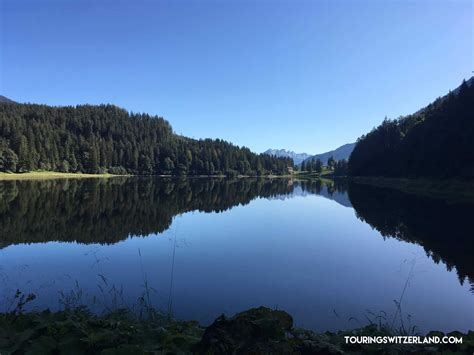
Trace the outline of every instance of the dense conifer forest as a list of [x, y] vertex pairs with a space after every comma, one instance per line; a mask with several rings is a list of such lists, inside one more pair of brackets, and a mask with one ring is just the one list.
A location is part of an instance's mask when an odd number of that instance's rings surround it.
[[350, 157], [349, 164], [349, 174], [356, 176], [383, 176], [398, 177], [451, 178], [474, 179], [474, 86], [472, 77], [468, 82], [464, 81], [459, 88], [445, 96], [438, 99], [425, 108], [414, 114], [394, 120], [385, 119], [381, 125], [359, 139]]
[[174, 134], [169, 123], [162, 118], [145, 114], [130, 113], [125, 110], [112, 105], [63, 107], [54, 107], [43, 105], [2, 102], [0, 106], [0, 171], [22, 172], [38, 170], [69, 172], [156, 175], [216, 175], [223, 174], [229, 176], [240, 175], [286, 174], [293, 163], [291, 159], [252, 153], [248, 148], [240, 147], [219, 139], [196, 140]]

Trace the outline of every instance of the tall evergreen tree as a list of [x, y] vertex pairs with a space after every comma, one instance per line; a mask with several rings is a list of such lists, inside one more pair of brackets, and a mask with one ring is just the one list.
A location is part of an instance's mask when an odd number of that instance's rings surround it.
[[320, 159], [316, 159], [315, 163], [314, 164], [314, 169], [319, 175], [322, 171], [323, 165]]

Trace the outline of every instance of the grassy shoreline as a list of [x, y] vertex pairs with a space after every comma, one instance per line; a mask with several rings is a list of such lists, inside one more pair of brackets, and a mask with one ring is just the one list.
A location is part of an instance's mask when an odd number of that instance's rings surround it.
[[[132, 175], [130, 174], [126, 175], [108, 174], [110, 173], [102, 174], [78, 173], [69, 173], [50, 171], [32, 171], [30, 172], [20, 173], [0, 172], [0, 181], [5, 180], [32, 180], [53, 179], [76, 178], [99, 178], [126, 177], [134, 177], [146, 176], [150, 177], [187, 178], [226, 178], [226, 175], [187, 175], [183, 176], [171, 175]], [[282, 178], [291, 178], [295, 176], [291, 175], [264, 175], [260, 176], [254, 175], [237, 175], [232, 178], [265, 178], [269, 179]]]
[[413, 179], [405, 178], [369, 177], [354, 177], [350, 179], [356, 183], [370, 185], [378, 187], [395, 189], [403, 192], [434, 198], [441, 199], [454, 200], [464, 202], [474, 202], [474, 181], [464, 181], [451, 179], [447, 180]]
[[330, 178], [334, 177], [334, 171], [326, 168], [322, 168], [324, 169], [319, 173], [315, 171], [310, 172], [308, 171], [298, 171], [298, 170], [293, 173], [292, 176], [297, 178], [312, 179]]
[[333, 175], [331, 171], [323, 171], [322, 174], [305, 172], [296, 172], [292, 177], [298, 179], [308, 179], [331, 180], [338, 178], [346, 179], [355, 183], [369, 185], [377, 187], [393, 189], [407, 193], [422, 196], [438, 199], [442, 199], [460, 202], [474, 202], [474, 181], [451, 179], [442, 180], [421, 178], [416, 179], [412, 178], [399, 178], [381, 177], [359, 176], [355, 177], [345, 176], [337, 177]]
[[305, 329], [294, 327], [291, 315], [284, 311], [260, 307], [239, 313], [231, 317], [221, 316], [206, 328], [195, 321], [185, 321], [170, 319], [153, 312], [153, 317], [145, 319], [137, 319], [124, 309], [99, 316], [91, 313], [85, 308], [70, 309], [56, 312], [45, 311], [41, 312], [21, 313], [13, 312], [0, 314], [0, 353], [38, 353], [135, 354], [155, 353], [164, 354], [240, 354], [244, 353], [263, 354], [349, 354], [382, 353], [386, 354], [401, 353], [471, 353], [474, 349], [474, 332], [452, 332], [447, 334], [440, 332], [429, 332], [428, 336], [450, 336], [463, 337], [463, 343], [457, 345], [451, 344], [411, 345], [374, 343], [370, 344], [347, 344], [344, 338], [354, 336], [400, 336], [418, 335], [414, 333], [394, 332], [382, 325], [372, 324], [353, 330], [320, 333]]
[[[433, 198], [469, 202], [474, 202], [474, 181], [446, 180], [415, 179], [405, 178], [370, 177], [359, 176], [361, 177], [347, 177], [356, 183], [370, 185], [378, 187], [394, 189], [404, 192]], [[58, 179], [110, 178], [128, 176], [135, 176], [133, 175], [95, 174], [83, 173], [68, 173], [49, 171], [33, 171], [22, 173], [12, 173], [0, 172], [0, 181], [11, 180], [35, 180]], [[314, 179], [330, 179], [334, 178], [329, 171], [324, 171], [320, 174], [313, 172], [297, 172], [293, 174], [285, 175], [268, 175], [257, 177], [260, 178], [268, 178], [272, 179], [279, 178]], [[201, 176], [184, 176], [188, 178], [225, 178], [225, 175]], [[234, 178], [254, 178], [254, 176], [239, 175]], [[161, 177], [177, 177], [170, 175], [154, 175]]]
[[48, 171], [32, 171], [34, 172], [16, 173], [10, 173], [0, 172], [0, 180], [25, 180], [48, 179], [75, 178], [108, 178], [120, 176], [124, 176], [125, 175], [102, 174], [73, 173], [68, 173]]

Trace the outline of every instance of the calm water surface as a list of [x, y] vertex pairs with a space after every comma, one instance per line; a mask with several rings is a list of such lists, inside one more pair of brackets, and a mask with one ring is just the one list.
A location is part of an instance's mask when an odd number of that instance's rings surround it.
[[9, 308], [16, 289], [35, 293], [38, 297], [29, 307], [37, 310], [85, 304], [97, 311], [125, 305], [132, 307], [144, 292], [146, 282], [154, 306], [179, 318], [199, 320], [206, 325], [222, 313], [230, 314], [260, 305], [287, 310], [293, 315], [296, 325], [322, 331], [366, 325], [367, 319], [386, 312], [389, 321], [410, 323], [425, 331], [432, 329], [465, 331], [474, 328], [474, 205], [450, 203], [407, 195], [395, 191], [344, 183], [301, 182], [285, 180], [234, 180], [200, 179], [178, 180], [151, 178], [107, 179], [0, 182], [0, 305], [3, 311]]

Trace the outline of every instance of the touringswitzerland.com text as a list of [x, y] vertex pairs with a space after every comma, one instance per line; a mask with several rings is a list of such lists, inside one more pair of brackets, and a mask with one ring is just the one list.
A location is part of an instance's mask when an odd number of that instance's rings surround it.
[[346, 344], [462, 344], [464, 338], [453, 336], [442, 336], [444, 337], [436, 336], [344, 336]]

